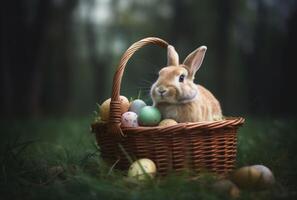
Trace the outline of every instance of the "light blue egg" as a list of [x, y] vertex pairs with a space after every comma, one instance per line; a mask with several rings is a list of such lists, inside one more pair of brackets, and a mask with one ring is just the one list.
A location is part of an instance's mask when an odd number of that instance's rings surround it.
[[132, 101], [130, 105], [129, 111], [135, 112], [138, 116], [140, 114], [140, 110], [144, 107], [146, 106], [146, 104], [143, 100], [139, 99], [135, 99], [137, 100]]

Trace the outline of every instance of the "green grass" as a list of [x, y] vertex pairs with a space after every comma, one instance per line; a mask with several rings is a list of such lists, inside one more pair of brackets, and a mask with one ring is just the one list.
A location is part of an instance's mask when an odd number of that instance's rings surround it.
[[[163, 179], [156, 179], [151, 182], [140, 183], [126, 177], [126, 172], [115, 171], [101, 161], [99, 149], [96, 145], [94, 137], [89, 130], [90, 119], [66, 119], [48, 119], [9, 121], [1, 121], [0, 178], [0, 199], [130, 199], [228, 199], [229, 197], [214, 190], [211, 186], [214, 178], [207, 175], [203, 178], [189, 181], [189, 174], [173, 174]], [[274, 172], [277, 182], [273, 188], [263, 191], [241, 191], [240, 199], [293, 199], [297, 197], [297, 187], [296, 178], [297, 160], [295, 153], [297, 138], [297, 129], [296, 120], [254, 119], [247, 120], [244, 126], [239, 130], [238, 157], [237, 167], [255, 164], [263, 164], [267, 166]]]

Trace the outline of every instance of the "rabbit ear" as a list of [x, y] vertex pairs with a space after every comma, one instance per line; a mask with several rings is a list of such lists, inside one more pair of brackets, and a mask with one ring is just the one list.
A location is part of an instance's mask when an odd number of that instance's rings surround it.
[[196, 72], [197, 72], [201, 65], [203, 61], [207, 48], [206, 46], [202, 46], [198, 48], [197, 49], [187, 56], [183, 63], [187, 69], [189, 73], [190, 77], [191, 75], [193, 79], [194, 77]]
[[168, 45], [167, 50], [167, 64], [168, 66], [172, 65], [177, 66], [179, 65], [179, 57], [176, 51], [175, 52], [175, 48], [171, 45]]

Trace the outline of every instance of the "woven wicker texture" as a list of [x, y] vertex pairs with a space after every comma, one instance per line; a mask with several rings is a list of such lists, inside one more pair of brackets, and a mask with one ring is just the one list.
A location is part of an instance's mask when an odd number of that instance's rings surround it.
[[122, 78], [127, 62], [136, 51], [146, 45], [150, 44], [154, 44], [167, 49], [168, 43], [163, 40], [158, 38], [150, 37], [139, 41], [130, 46], [127, 51], [123, 54], [113, 80], [112, 94], [110, 108], [110, 119], [108, 123], [98, 123], [92, 124], [92, 132], [96, 133], [96, 138], [101, 150], [101, 155], [103, 159], [113, 164], [117, 162], [116, 167], [124, 170], [128, 169], [130, 163], [119, 146], [119, 143], [132, 158], [148, 158], [152, 160], [156, 163], [159, 175], [165, 175], [172, 171], [179, 171], [187, 169], [193, 170], [199, 172], [203, 169], [223, 175], [228, 174], [234, 167], [236, 159], [237, 139], [237, 128], [244, 123], [244, 118], [228, 118], [224, 120], [210, 122], [180, 123], [176, 125], [164, 127], [152, 127], [120, 128], [121, 115], [119, 95]]

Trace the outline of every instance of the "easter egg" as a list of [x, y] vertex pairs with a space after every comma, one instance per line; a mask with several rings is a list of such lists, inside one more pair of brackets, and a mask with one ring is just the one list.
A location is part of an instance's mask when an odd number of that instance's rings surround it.
[[152, 160], [145, 158], [137, 160], [133, 163], [132, 164], [129, 169], [128, 173], [128, 177], [133, 177], [139, 180], [145, 180], [149, 178], [153, 178], [155, 176], [156, 172], [156, 167], [155, 163]]
[[129, 109], [130, 103], [128, 99], [124, 96], [120, 96], [120, 100], [121, 104], [120, 109], [121, 107], [121, 114], [122, 114], [128, 111]]
[[261, 172], [255, 168], [254, 168], [250, 166], [245, 166], [235, 171], [232, 176], [232, 181], [241, 188], [248, 189], [253, 189], [257, 188], [257, 185], [261, 178]]
[[135, 99], [135, 100], [131, 102], [129, 110], [130, 111], [134, 112], [138, 115], [140, 114], [140, 110], [145, 106], [146, 106], [146, 104], [143, 100], [137, 99]]
[[[110, 106], [111, 98], [110, 98], [106, 100], [101, 104], [100, 109], [100, 116], [103, 121], [107, 121], [109, 120], [110, 110]], [[128, 111], [129, 107], [130, 104], [128, 99], [124, 96], [120, 96], [120, 100], [121, 104], [120, 106], [121, 110], [121, 114], [122, 114]]]
[[238, 187], [231, 181], [227, 179], [217, 180], [213, 185], [213, 189], [218, 192], [224, 194], [228, 195], [233, 198], [238, 198], [240, 195], [240, 191]]
[[140, 111], [140, 113], [138, 117], [138, 121], [140, 125], [145, 126], [154, 126], [158, 125], [161, 119], [161, 115], [160, 111], [156, 108], [152, 106], [144, 106]]
[[130, 112], [126, 112], [122, 115], [121, 120], [121, 126], [124, 127], [138, 127], [138, 123], [137, 118], [138, 117], [136, 113], [129, 111]]
[[108, 99], [106, 100], [101, 104], [100, 109], [100, 114], [101, 120], [106, 121], [109, 119], [110, 107], [110, 103], [111, 99]]
[[171, 119], [166, 119], [162, 120], [159, 124], [159, 126], [167, 126], [176, 125], [177, 123], [175, 120]]
[[251, 166], [251, 167], [257, 170], [261, 173], [261, 177], [258, 183], [257, 182], [257, 186], [259, 189], [263, 189], [268, 188], [274, 184], [275, 183], [275, 179], [273, 174], [270, 169], [265, 166], [261, 165], [255, 165]]

